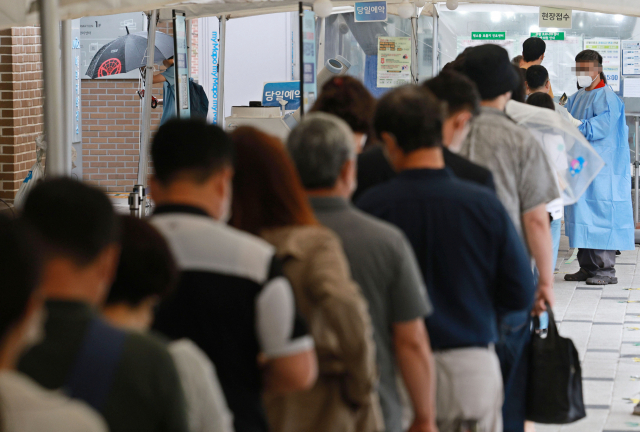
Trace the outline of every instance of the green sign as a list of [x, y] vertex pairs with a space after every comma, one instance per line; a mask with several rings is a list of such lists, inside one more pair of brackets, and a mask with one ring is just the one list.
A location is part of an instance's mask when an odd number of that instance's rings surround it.
[[471, 39], [474, 40], [505, 40], [506, 38], [506, 32], [472, 32], [471, 35]]
[[561, 41], [565, 40], [565, 33], [563, 32], [532, 32], [530, 37], [536, 37], [540, 38], [544, 40], [557, 41]]

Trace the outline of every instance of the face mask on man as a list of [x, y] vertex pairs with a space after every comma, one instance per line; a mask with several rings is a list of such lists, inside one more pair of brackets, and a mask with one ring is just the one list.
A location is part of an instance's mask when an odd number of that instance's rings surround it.
[[597, 77], [593, 78], [593, 80], [590, 76], [586, 75], [578, 75], [577, 78], [578, 85], [583, 88], [587, 88], [594, 82]]

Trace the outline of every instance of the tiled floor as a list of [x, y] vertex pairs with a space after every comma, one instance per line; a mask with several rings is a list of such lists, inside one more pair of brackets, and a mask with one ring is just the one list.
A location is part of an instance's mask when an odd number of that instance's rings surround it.
[[638, 248], [634, 251], [625, 251], [618, 257], [616, 266], [619, 283], [601, 288], [587, 285], [583, 282], [565, 282], [564, 274], [578, 272], [579, 266], [573, 250], [569, 248], [568, 239], [562, 236], [555, 280], [556, 303], [554, 311], [561, 335], [572, 339], [580, 355], [582, 366], [584, 398], [587, 409], [587, 418], [570, 425], [560, 426], [536, 425], [536, 432], [615, 432], [640, 431], [640, 417], [631, 415], [634, 404], [630, 399], [640, 399], [640, 272], [635, 272], [639, 259]]

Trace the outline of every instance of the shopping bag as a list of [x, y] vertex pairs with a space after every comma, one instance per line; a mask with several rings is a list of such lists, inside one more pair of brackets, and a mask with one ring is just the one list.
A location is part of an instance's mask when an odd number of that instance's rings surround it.
[[578, 353], [572, 341], [559, 335], [551, 308], [547, 307], [549, 315], [549, 326], [546, 338], [542, 338], [539, 334], [534, 334], [531, 347], [527, 394], [526, 419], [534, 422], [546, 424], [565, 424], [574, 422], [586, 416], [583, 399], [581, 369]]
[[14, 201], [14, 206], [19, 209], [21, 208], [29, 192], [40, 180], [44, 179], [45, 175], [41, 160], [46, 151], [46, 143], [43, 136], [36, 138], [36, 162], [29, 171], [27, 175], [16, 194]]

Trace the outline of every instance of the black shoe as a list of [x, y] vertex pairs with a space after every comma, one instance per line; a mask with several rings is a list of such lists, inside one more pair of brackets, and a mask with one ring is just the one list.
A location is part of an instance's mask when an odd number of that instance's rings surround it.
[[621, 255], [621, 251], [620, 250], [616, 250], [616, 253], [614, 253], [618, 256]]
[[564, 280], [567, 281], [585, 281], [592, 276], [583, 269], [581, 267], [580, 270], [577, 272], [573, 274], [567, 274], [564, 276]]
[[601, 276], [595, 276], [587, 279], [586, 282], [587, 285], [600, 285], [617, 284], [619, 280], [615, 277]]

